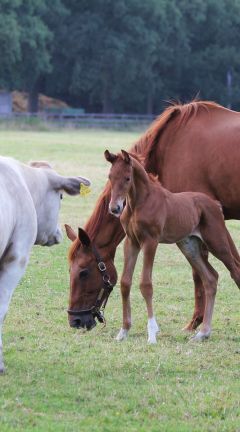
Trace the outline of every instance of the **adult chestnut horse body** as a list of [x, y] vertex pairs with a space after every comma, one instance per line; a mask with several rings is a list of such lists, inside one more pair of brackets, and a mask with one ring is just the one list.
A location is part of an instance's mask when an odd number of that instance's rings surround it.
[[[205, 193], [221, 202], [225, 219], [240, 219], [240, 183], [239, 179], [240, 163], [240, 114], [208, 101], [194, 101], [183, 105], [179, 104], [168, 107], [156, 120], [130, 151], [143, 157], [146, 171], [158, 176], [160, 181], [164, 187], [172, 192], [194, 191]], [[110, 279], [112, 286], [116, 283], [117, 276], [114, 264], [114, 256], [117, 247], [124, 235], [119, 219], [108, 213], [110, 197], [110, 186], [108, 182], [98, 201], [92, 214], [85, 227], [85, 231], [81, 230], [77, 236], [69, 226], [65, 228], [68, 236], [73, 242], [69, 250], [70, 273], [70, 281], [69, 322], [72, 327], [83, 327], [92, 328], [95, 324], [95, 318], [101, 302], [106, 300], [111, 287], [103, 281]], [[195, 307], [192, 319], [184, 329], [191, 331], [197, 328], [203, 319], [205, 307], [205, 298], [204, 289], [199, 275], [193, 268], [193, 278], [195, 286]], [[100, 269], [98, 263], [100, 259], [106, 267], [104, 274]], [[207, 256], [207, 249], [201, 253]], [[236, 248], [235, 255], [239, 256]]]
[[211, 333], [211, 324], [218, 278], [218, 274], [202, 254], [201, 249], [203, 244], [207, 246], [208, 250], [226, 266], [235, 282], [240, 289], [240, 258], [235, 256], [235, 248], [232, 253], [232, 242], [224, 222], [221, 206], [217, 201], [200, 192], [189, 192], [171, 193], [157, 181], [157, 177], [147, 173], [136, 155], [132, 155], [123, 150], [117, 155], [105, 150], [105, 159], [112, 164], [109, 174], [109, 178], [111, 186], [111, 198], [109, 206], [109, 211], [119, 218], [127, 236], [124, 245], [124, 266], [121, 281], [121, 288], [123, 308], [123, 323], [117, 338], [118, 342], [125, 339], [131, 326], [131, 317], [130, 294], [133, 274], [139, 252], [143, 250], [143, 263], [140, 284], [140, 289], [147, 306], [148, 322], [148, 343], [156, 343], [156, 335], [159, 330], [153, 311], [153, 295], [152, 272], [155, 255], [159, 243], [171, 244], [175, 243], [201, 278], [205, 291], [206, 304], [201, 329], [194, 337], [195, 340], [202, 340], [209, 337]]

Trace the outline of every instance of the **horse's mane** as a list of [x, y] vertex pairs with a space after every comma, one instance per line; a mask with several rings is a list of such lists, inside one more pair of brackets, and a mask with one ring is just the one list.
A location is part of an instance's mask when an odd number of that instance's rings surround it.
[[[173, 103], [168, 107], [164, 111], [150, 126], [144, 134], [131, 148], [129, 153], [136, 158], [139, 158], [139, 162], [143, 164], [145, 169], [148, 170], [150, 158], [155, 149], [161, 135], [170, 121], [174, 119], [174, 125], [178, 128], [186, 124], [188, 121], [196, 116], [200, 109], [204, 109], [208, 111], [212, 109], [219, 108], [224, 109], [222, 106], [214, 102], [208, 101], [201, 101], [193, 100], [192, 102], [185, 104], [177, 103]], [[95, 206], [94, 210], [84, 228], [92, 241], [95, 239], [104, 218], [108, 213], [108, 208], [111, 188], [108, 181]], [[70, 261], [71, 261], [81, 243], [77, 238], [71, 245], [68, 256]], [[154, 181], [156, 181], [156, 176], [150, 173], [150, 178]]]
[[200, 109], [204, 109], [208, 111], [212, 109], [218, 108], [225, 109], [220, 105], [211, 101], [202, 101], [194, 100], [189, 103], [183, 104], [174, 102], [168, 107], [164, 111], [150, 126], [140, 139], [139, 139], [131, 149], [135, 153], [141, 154], [144, 160], [144, 165], [146, 170], [148, 170], [150, 164], [149, 163], [152, 153], [153, 153], [161, 135], [170, 121], [174, 119], [174, 127], [179, 128], [187, 123], [191, 118], [191, 120], [195, 118]]
[[[99, 228], [105, 215], [108, 214], [108, 208], [111, 189], [109, 181], [108, 181], [103, 191], [99, 197], [96, 204], [93, 212], [86, 224], [84, 228], [88, 235], [92, 242], [96, 236], [99, 231]], [[81, 244], [80, 240], [77, 238], [72, 244], [69, 250], [68, 257], [69, 261], [73, 261], [72, 260], [75, 254]]]

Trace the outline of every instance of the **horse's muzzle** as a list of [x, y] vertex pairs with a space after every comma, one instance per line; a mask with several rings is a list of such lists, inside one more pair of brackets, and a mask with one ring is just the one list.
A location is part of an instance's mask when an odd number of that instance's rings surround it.
[[119, 217], [121, 215], [122, 211], [121, 207], [118, 205], [115, 207], [109, 207], [109, 212], [116, 217]]
[[81, 328], [85, 328], [89, 331], [95, 327], [96, 325], [96, 321], [91, 313], [87, 314], [77, 316], [79, 315], [77, 315], [73, 317], [70, 318], [69, 323], [72, 328], [77, 328], [77, 329]]

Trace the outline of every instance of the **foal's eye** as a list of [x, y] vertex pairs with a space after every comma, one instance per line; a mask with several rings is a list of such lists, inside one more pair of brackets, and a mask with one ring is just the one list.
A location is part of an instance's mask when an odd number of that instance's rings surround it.
[[80, 279], [82, 279], [86, 278], [89, 274], [89, 270], [88, 269], [84, 269], [80, 271], [79, 275]]
[[128, 183], [130, 181], [130, 177], [125, 177], [125, 179]]

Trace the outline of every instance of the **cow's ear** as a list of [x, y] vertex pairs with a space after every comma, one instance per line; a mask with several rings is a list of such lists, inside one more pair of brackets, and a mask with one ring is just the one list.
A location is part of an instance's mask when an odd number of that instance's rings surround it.
[[68, 177], [70, 178], [65, 178], [65, 180], [63, 183], [62, 188], [67, 194], [72, 195], [76, 195], [80, 193], [80, 190], [81, 184], [88, 186], [91, 184], [89, 180], [83, 177]]
[[65, 226], [64, 224], [67, 236], [72, 242], [76, 240], [77, 238], [77, 236], [73, 229], [68, 225], [66, 223]]
[[118, 157], [114, 154], [109, 152], [109, 150], [105, 150], [104, 154], [105, 158], [108, 162], [113, 163], [117, 158]]
[[78, 237], [81, 243], [84, 247], [90, 247], [91, 243], [91, 241], [87, 233], [82, 228], [78, 228]]
[[81, 184], [85, 185], [86, 186], [90, 186], [91, 182], [86, 178], [81, 176], [71, 177], [67, 177], [59, 175], [59, 174], [52, 170], [45, 170], [45, 174], [47, 174], [48, 179], [51, 186], [54, 190], [59, 191], [63, 191], [70, 195], [76, 195], [80, 193], [80, 188]]

